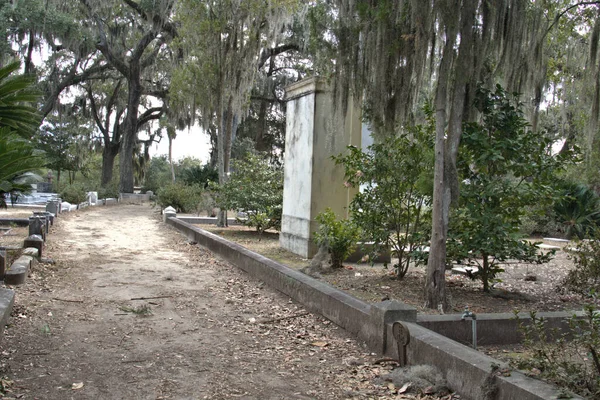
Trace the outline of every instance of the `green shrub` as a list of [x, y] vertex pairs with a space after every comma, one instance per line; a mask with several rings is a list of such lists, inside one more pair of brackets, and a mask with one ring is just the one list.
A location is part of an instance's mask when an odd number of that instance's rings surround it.
[[598, 399], [600, 395], [600, 314], [593, 306], [589, 305], [584, 308], [585, 315], [581, 318], [573, 317], [568, 320], [569, 332], [560, 332], [556, 329], [547, 329], [546, 320], [537, 316], [535, 312], [531, 312], [531, 322], [527, 324], [521, 323], [518, 328], [523, 335], [525, 347], [531, 352], [530, 356], [517, 362], [517, 367], [523, 369], [531, 369], [535, 368], [541, 372], [541, 377], [549, 380], [564, 388], [572, 390], [585, 398]]
[[570, 251], [569, 257], [574, 261], [575, 267], [568, 274], [564, 282], [564, 286], [571, 291], [584, 295], [596, 295], [600, 294], [600, 228], [596, 228], [591, 233], [592, 239], [584, 241], [578, 242], [574, 248]]
[[360, 230], [354, 222], [348, 219], [338, 220], [334, 212], [329, 207], [325, 211], [317, 215], [316, 220], [320, 225], [318, 231], [314, 233], [314, 241], [319, 246], [325, 246], [328, 250], [331, 256], [331, 262], [332, 268], [341, 268], [343, 262], [352, 252], [355, 248], [360, 236]]
[[431, 214], [430, 210], [433, 157], [430, 144], [433, 133], [433, 124], [425, 126], [416, 126], [373, 144], [367, 152], [350, 145], [347, 154], [333, 158], [337, 164], [342, 164], [345, 170], [346, 186], [361, 187], [360, 192], [355, 195], [350, 205], [351, 218], [362, 230], [364, 240], [376, 244], [369, 255], [372, 260], [375, 255], [390, 248], [399, 261], [394, 266], [397, 278], [404, 278], [411, 264], [416, 264], [421, 260], [419, 250], [428, 244], [431, 228]]
[[246, 225], [254, 227], [260, 234], [265, 230], [271, 228], [280, 229], [283, 197], [283, 173], [282, 168], [271, 164], [264, 158], [253, 154], [248, 154], [244, 160], [233, 160], [232, 165], [232, 172], [227, 182], [221, 185], [210, 185], [214, 190], [216, 204], [222, 209], [244, 211], [248, 216], [247, 220], [239, 220]]
[[62, 200], [68, 202], [72, 204], [79, 204], [85, 202], [87, 199], [87, 193], [84, 186], [79, 183], [75, 183], [70, 185], [65, 186], [60, 192], [60, 196]]
[[98, 190], [98, 198], [100, 199], [113, 198], [119, 198], [119, 192], [118, 181], [114, 180], [104, 187], [100, 187]]
[[181, 212], [188, 213], [197, 211], [198, 204], [201, 202], [202, 188], [198, 186], [188, 186], [181, 183], [171, 183], [159, 189], [157, 195], [157, 204], [163, 209], [169, 206], [175, 208], [177, 212]]

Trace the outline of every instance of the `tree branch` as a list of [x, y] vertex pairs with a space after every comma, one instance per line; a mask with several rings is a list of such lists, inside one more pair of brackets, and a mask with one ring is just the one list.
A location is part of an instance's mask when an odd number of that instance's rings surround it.
[[138, 120], [138, 129], [146, 123], [150, 121], [151, 120], [155, 120], [160, 118], [164, 112], [164, 107], [154, 107], [147, 110], [142, 114], [140, 116]]
[[279, 46], [273, 48], [263, 49], [260, 56], [259, 60], [258, 69], [262, 68], [266, 62], [269, 58], [291, 50], [298, 51], [300, 50], [299, 46], [295, 44], [287, 44]]

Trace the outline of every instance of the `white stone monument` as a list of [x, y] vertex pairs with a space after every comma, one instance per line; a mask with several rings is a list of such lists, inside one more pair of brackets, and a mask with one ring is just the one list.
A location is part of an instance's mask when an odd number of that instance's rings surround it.
[[357, 190], [344, 187], [344, 168], [335, 164], [331, 157], [347, 151], [347, 145], [361, 146], [361, 134], [362, 126], [360, 113], [349, 99], [348, 110], [344, 116], [340, 109], [334, 111], [332, 91], [324, 81], [315, 76], [298, 82], [286, 88], [287, 109], [286, 122], [286, 141], [284, 165], [284, 187], [282, 225], [280, 236], [280, 245], [287, 250], [307, 258], [312, 257], [318, 249], [313, 240], [313, 234], [319, 227], [314, 217], [329, 207], [341, 218], [347, 217], [348, 205]]

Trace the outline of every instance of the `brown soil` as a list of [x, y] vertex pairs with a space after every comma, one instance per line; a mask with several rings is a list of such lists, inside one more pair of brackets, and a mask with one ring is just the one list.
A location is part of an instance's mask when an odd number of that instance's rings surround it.
[[[561, 284], [570, 269], [574, 267], [566, 251], [560, 249], [550, 263], [539, 265], [514, 263], [505, 267], [505, 272], [498, 275], [502, 282], [496, 284], [493, 294], [482, 292], [480, 281], [474, 281], [465, 276], [447, 272], [447, 280], [453, 312], [462, 312], [467, 304], [475, 313], [511, 312], [516, 309], [523, 311], [533, 311], [580, 310], [587, 300], [579, 296], [565, 292]], [[425, 266], [412, 267], [402, 281], [396, 279], [392, 267], [386, 268], [382, 265], [352, 264], [345, 263], [345, 268], [318, 277], [332, 285], [366, 301], [377, 302], [386, 299], [395, 299], [414, 306], [422, 313], [437, 313], [437, 310], [430, 310], [423, 307], [424, 302], [423, 291], [425, 276]], [[235, 241], [254, 251], [298, 270], [308, 265], [309, 261], [287, 251], [279, 247], [277, 232], [266, 232], [260, 240], [255, 232], [250, 228], [242, 226], [231, 226], [227, 228], [218, 228], [213, 225], [198, 225], [203, 229], [216, 233], [230, 240]], [[564, 248], [565, 243], [544, 242]], [[528, 276], [535, 276], [535, 281], [524, 279]]]
[[270, 399], [415, 398], [419, 396], [397, 395], [397, 388], [380, 378], [392, 368], [378, 362], [364, 347], [328, 321], [303, 311], [302, 307], [198, 247], [188, 244], [185, 238], [161, 222], [158, 215], [147, 206], [125, 206], [92, 208], [60, 216], [50, 233], [45, 254], [55, 260], [55, 264], [38, 264], [24, 286], [15, 287], [16, 299], [13, 314], [0, 342], [1, 398], [40, 399]]

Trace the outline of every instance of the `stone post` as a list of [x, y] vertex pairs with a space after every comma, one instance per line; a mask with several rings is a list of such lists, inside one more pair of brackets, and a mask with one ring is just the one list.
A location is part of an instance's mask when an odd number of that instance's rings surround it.
[[163, 222], [166, 222], [168, 218], [172, 218], [171, 217], [175, 218], [176, 216], [176, 211], [173, 207], [169, 206], [163, 210]]
[[319, 229], [315, 217], [327, 208], [331, 208], [339, 218], [347, 217], [349, 203], [358, 190], [344, 186], [344, 168], [333, 161], [330, 156], [346, 152], [349, 144], [361, 148], [362, 123], [360, 111], [353, 103], [351, 96], [348, 101], [348, 108], [346, 114], [339, 109], [335, 110], [333, 97], [331, 89], [324, 80], [313, 77], [298, 82], [286, 88], [286, 98], [287, 102], [283, 206], [280, 239], [280, 246], [305, 258], [312, 258], [317, 251], [317, 247], [313, 241], [313, 233]]

